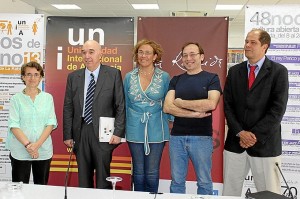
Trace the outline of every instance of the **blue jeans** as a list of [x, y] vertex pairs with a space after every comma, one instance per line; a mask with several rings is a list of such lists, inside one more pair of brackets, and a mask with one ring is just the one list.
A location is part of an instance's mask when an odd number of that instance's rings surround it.
[[149, 143], [150, 147], [150, 153], [149, 155], [145, 155], [144, 148], [144, 143], [138, 143], [128, 142], [129, 148], [131, 153], [133, 165], [133, 174], [134, 190], [136, 191], [153, 192], [157, 193], [158, 190], [159, 180], [160, 163], [163, 150], [165, 143], [166, 142], [158, 143]]
[[213, 195], [213, 190], [211, 174], [212, 161], [213, 143], [211, 136], [171, 136], [169, 146], [169, 152], [171, 164], [171, 173], [172, 179], [170, 189], [170, 193], [186, 193], [186, 180], [189, 158], [192, 161], [195, 171], [197, 179], [197, 194], [206, 195]]

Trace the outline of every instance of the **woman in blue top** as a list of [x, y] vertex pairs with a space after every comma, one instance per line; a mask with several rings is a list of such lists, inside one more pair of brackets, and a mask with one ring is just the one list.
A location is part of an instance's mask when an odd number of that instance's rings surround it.
[[168, 115], [162, 112], [165, 95], [166, 96], [170, 79], [169, 74], [154, 66], [160, 63], [162, 55], [162, 49], [160, 45], [153, 41], [149, 40], [141, 40], [136, 45], [134, 49], [134, 60], [137, 64], [137, 67], [130, 72], [126, 74], [124, 82], [126, 105], [126, 137], [132, 157], [133, 167], [133, 173], [134, 191], [157, 192], [159, 181], [159, 172], [160, 162], [165, 142], [169, 140], [169, 136]]
[[40, 90], [38, 86], [44, 75], [43, 68], [37, 62], [30, 62], [21, 66], [21, 78], [26, 87], [22, 92], [16, 94], [11, 98], [10, 103], [8, 126], [8, 135], [6, 143], [6, 148], [10, 150], [10, 155], [12, 170], [12, 182], [20, 182], [29, 183], [30, 173], [32, 167], [34, 184], [47, 184], [48, 180], [51, 159], [53, 154], [53, 149], [51, 137], [50, 135], [53, 129], [57, 127], [57, 122], [54, 107], [53, 99], [51, 95]]

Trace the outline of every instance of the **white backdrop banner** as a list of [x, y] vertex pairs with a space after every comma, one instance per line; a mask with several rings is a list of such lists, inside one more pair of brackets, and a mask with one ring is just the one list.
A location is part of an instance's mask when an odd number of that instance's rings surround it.
[[40, 14], [9, 14], [0, 14], [0, 181], [11, 181], [11, 169], [9, 155], [9, 151], [5, 150], [5, 140], [7, 136], [8, 128], [7, 130], [8, 123], [7, 125], [9, 110], [9, 103], [10, 97], [24, 88], [24, 85], [20, 78], [20, 68], [23, 64], [31, 61], [35, 61], [41, 64], [43, 63], [44, 32], [44, 16]]
[[[258, 28], [266, 30], [271, 35], [271, 44], [267, 54], [268, 58], [276, 62], [283, 64], [289, 70], [289, 97], [287, 109], [282, 121], [282, 142], [283, 146], [282, 161], [281, 167], [285, 178], [292, 191], [293, 195], [297, 195], [297, 192], [300, 188], [300, 117], [299, 113], [300, 109], [300, 5], [286, 5], [270, 6], [252, 5], [246, 7], [245, 20], [245, 36], [252, 28]], [[248, 190], [256, 192], [251, 172], [246, 179], [244, 185], [244, 193]], [[282, 192], [287, 194], [287, 188], [283, 179], [282, 180]]]

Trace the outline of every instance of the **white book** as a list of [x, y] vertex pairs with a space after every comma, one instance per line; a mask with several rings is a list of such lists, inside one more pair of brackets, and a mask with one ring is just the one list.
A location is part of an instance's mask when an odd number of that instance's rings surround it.
[[[99, 120], [99, 142], [109, 142], [113, 134], [114, 130], [114, 124], [115, 118], [107, 117], [100, 117]], [[125, 142], [125, 138], [123, 138], [122, 137], [121, 142]]]

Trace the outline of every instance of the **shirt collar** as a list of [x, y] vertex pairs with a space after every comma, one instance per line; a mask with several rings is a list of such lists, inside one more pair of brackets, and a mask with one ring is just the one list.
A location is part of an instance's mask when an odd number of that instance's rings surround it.
[[101, 65], [99, 65], [96, 70], [92, 71], [94, 72], [89, 71], [86, 67], [85, 74], [85, 76], [88, 77], [90, 77], [91, 72], [94, 76], [95, 81], [97, 81], [99, 74]]
[[[260, 70], [260, 69], [262, 66], [265, 60], [265, 56], [264, 55], [262, 59], [261, 59], [256, 63], [254, 64], [257, 66], [256, 69]], [[248, 69], [250, 69], [250, 65], [249, 61], [247, 61], [247, 65]]]

